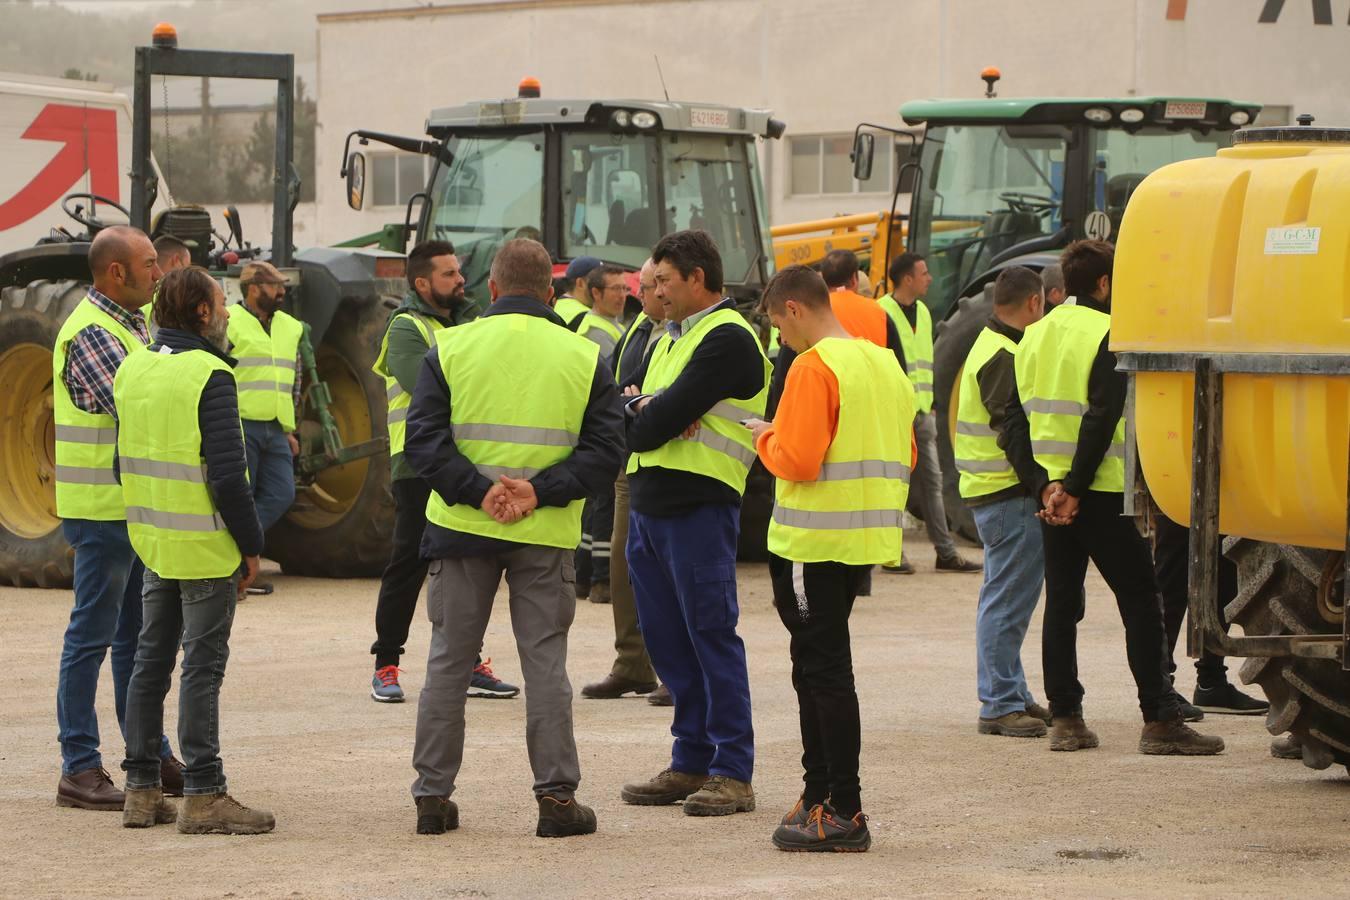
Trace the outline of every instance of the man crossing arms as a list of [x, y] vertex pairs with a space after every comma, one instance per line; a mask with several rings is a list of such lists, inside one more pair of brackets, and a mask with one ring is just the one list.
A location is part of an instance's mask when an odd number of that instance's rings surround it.
[[[390, 560], [383, 573], [375, 611], [376, 639], [370, 650], [375, 657], [370, 696], [378, 702], [402, 702], [405, 696], [398, 679], [398, 666], [427, 571], [427, 562], [421, 557], [421, 545], [426, 527], [426, 508], [431, 490], [404, 456], [406, 421], [416, 380], [437, 333], [445, 328], [461, 325], [479, 317], [479, 307], [465, 296], [463, 276], [452, 243], [430, 240], [415, 247], [408, 256], [407, 273], [409, 288], [399, 309], [391, 316], [373, 370], [386, 380], [391, 489], [395, 504], [395, 521]], [[516, 697], [520, 688], [498, 680], [488, 664], [479, 661], [470, 682], [469, 695], [493, 698]]]
[[848, 620], [861, 580], [873, 564], [898, 558], [901, 550], [900, 516], [907, 499], [914, 393], [893, 352], [851, 336], [831, 310], [831, 295], [820, 276], [803, 266], [790, 266], [775, 275], [764, 290], [763, 305], [785, 344], [797, 352], [774, 423], [748, 420], [764, 465], [778, 478], [768, 541], [775, 607], [791, 635], [792, 679], [798, 698], [806, 788], [773, 835], [774, 845], [790, 851], [867, 850], [871, 841], [862, 810], [858, 772], [862, 729], [852, 669]]

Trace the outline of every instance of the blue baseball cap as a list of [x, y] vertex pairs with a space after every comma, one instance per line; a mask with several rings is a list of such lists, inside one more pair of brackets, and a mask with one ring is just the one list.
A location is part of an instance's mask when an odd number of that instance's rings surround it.
[[582, 256], [574, 259], [570, 262], [564, 274], [564, 278], [570, 281], [587, 276], [593, 270], [603, 265], [601, 260], [592, 256]]

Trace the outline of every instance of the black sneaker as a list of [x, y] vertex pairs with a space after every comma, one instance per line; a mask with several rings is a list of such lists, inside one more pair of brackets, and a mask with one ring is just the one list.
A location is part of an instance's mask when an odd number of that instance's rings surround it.
[[457, 804], [447, 798], [428, 796], [420, 796], [415, 799], [418, 814], [416, 832], [419, 834], [434, 835], [457, 829], [459, 824]]
[[1204, 711], [1197, 706], [1187, 701], [1183, 695], [1174, 692], [1174, 696], [1179, 714], [1184, 721], [1189, 722], [1197, 722], [1204, 720]]
[[546, 794], [538, 799], [539, 813], [536, 836], [541, 837], [561, 837], [590, 834], [595, 832], [597, 827], [596, 815], [592, 809], [576, 802], [574, 798], [561, 799]]
[[937, 571], [944, 572], [969, 573], [981, 573], [983, 569], [982, 563], [976, 563], [966, 559], [958, 554], [949, 558], [938, 558], [935, 567]]
[[1193, 697], [1195, 706], [1203, 710], [1219, 714], [1244, 715], [1258, 715], [1267, 713], [1269, 709], [1268, 702], [1251, 697], [1241, 692], [1228, 682], [1217, 687], [1209, 688], [1197, 685]]
[[805, 824], [796, 825], [780, 824], [773, 834], [772, 842], [778, 849], [793, 852], [864, 852], [870, 848], [870, 834], [866, 825], [867, 817], [860, 812], [850, 819], [837, 818], [832, 808], [825, 803], [811, 807]]
[[917, 573], [912, 565], [907, 561], [903, 560], [894, 564], [884, 564], [880, 566], [881, 570], [887, 574], [913, 575]]

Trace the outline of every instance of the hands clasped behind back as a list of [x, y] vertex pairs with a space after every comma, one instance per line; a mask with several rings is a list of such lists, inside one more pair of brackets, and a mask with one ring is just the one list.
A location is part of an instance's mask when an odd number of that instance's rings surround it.
[[512, 524], [528, 516], [539, 504], [532, 484], [527, 480], [511, 478], [503, 474], [497, 484], [493, 485], [484, 496], [481, 507], [488, 515], [501, 524], [507, 525]]

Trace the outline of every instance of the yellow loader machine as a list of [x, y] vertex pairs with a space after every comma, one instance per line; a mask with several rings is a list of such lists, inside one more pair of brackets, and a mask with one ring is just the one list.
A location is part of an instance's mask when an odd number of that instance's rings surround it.
[[[1298, 126], [1244, 129], [1215, 157], [1174, 163], [1143, 179], [1126, 210], [1116, 251], [1111, 340], [1121, 368], [1130, 373], [1127, 511], [1146, 518], [1151, 502], [1190, 531], [1190, 649], [1248, 657], [1240, 672], [1244, 683], [1260, 683], [1270, 702], [1268, 730], [1297, 737], [1306, 766], [1350, 765], [1350, 620], [1346, 616], [1350, 536], [1347, 478], [1350, 462], [1350, 129], [1315, 127], [1308, 116]], [[1224, 612], [1243, 634], [1228, 636], [1215, 606], [1219, 552], [1237, 562], [1239, 590]]]

